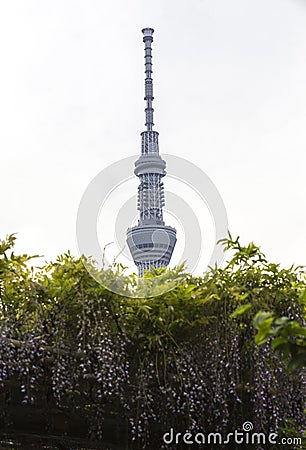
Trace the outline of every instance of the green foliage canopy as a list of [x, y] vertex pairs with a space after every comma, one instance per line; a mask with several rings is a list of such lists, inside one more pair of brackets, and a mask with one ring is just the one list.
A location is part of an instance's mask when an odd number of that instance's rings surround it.
[[[285, 269], [269, 262], [254, 243], [242, 247], [238, 239], [226, 239], [223, 246], [234, 254], [224, 268], [215, 267], [198, 277], [183, 273], [183, 266], [171, 271], [150, 272], [145, 276], [149, 283], [137, 287], [143, 290], [143, 298], [122, 297], [111, 292], [94, 280], [85, 268], [81, 258], [75, 258], [68, 252], [54, 262], [35, 269], [31, 267], [32, 257], [13, 254], [14, 235], [0, 243], [0, 380], [2, 387], [1, 428], [8, 434], [14, 422], [14, 405], [20, 401], [24, 407], [57, 408], [70, 414], [81, 414], [86, 425], [84, 433], [98, 447], [107, 435], [108, 417], [115, 417], [120, 426], [118, 442], [133, 443], [133, 448], [162, 448], [162, 435], [172, 427], [178, 432], [187, 430], [228, 431], [239, 429], [244, 421], [251, 420], [258, 431], [279, 431], [289, 424], [299, 436], [305, 424], [304, 409], [305, 391], [302, 364], [292, 364], [296, 370], [289, 372], [287, 368], [294, 345], [304, 346], [305, 274], [301, 267]], [[102, 274], [126, 285], [126, 290], [135, 288], [135, 277], [127, 277], [119, 266]], [[163, 289], [163, 283], [168, 283], [182, 276], [182, 282], [171, 290]], [[51, 416], [44, 423], [44, 427], [55, 427]], [[284, 348], [288, 344], [286, 352], [275, 352], [273, 348]], [[148, 296], [148, 286], [154, 290], [154, 297]]]

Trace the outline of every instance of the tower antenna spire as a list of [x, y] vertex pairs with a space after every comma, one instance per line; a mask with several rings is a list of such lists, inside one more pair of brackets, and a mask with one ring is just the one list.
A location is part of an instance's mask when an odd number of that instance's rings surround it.
[[146, 130], [141, 133], [141, 155], [135, 163], [135, 168], [134, 173], [138, 177], [140, 182], [138, 188], [138, 201], [139, 219], [137, 225], [127, 230], [127, 242], [134, 261], [138, 269], [139, 275], [143, 276], [145, 270], [149, 270], [153, 267], [158, 268], [165, 267], [169, 264], [176, 242], [176, 230], [169, 226], [165, 225], [163, 218], [163, 207], [165, 206], [164, 193], [164, 188], [162, 179], [166, 174], [166, 164], [159, 154], [158, 132], [153, 130], [153, 109], [152, 105], [153, 99], [152, 56], [153, 28], [145, 28], [142, 30], [143, 36], [143, 41], [145, 45], [145, 96], [146, 106], [145, 111], [146, 125]]
[[145, 112], [146, 122], [145, 124], [148, 131], [152, 130], [154, 125], [153, 118], [153, 114], [154, 110], [152, 106], [153, 98], [154, 100], [153, 93], [152, 64], [152, 50], [151, 45], [153, 41], [153, 35], [154, 31], [151, 27], [142, 29], [143, 37], [143, 41], [145, 44], [145, 76], [146, 74], [145, 83], [145, 95], [144, 100], [146, 100], [146, 107]]

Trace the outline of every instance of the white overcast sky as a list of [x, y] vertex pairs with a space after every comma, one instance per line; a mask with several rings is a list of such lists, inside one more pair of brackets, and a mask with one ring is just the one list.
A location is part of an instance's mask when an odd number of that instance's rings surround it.
[[153, 60], [156, 128], [159, 132], [161, 152], [175, 154], [196, 163], [213, 181], [225, 202], [232, 234], [239, 234], [244, 242], [256, 241], [272, 262], [306, 264], [306, 186], [306, 0], [156, 0], [152, 1], [96, 0], [7, 0], [0, 3], [0, 136], [1, 166], [0, 180], [1, 204], [0, 238], [12, 232], [18, 232], [18, 251], [42, 254], [47, 260], [69, 249], [76, 255], [75, 226], [78, 206], [84, 190], [98, 172], [117, 160], [140, 152], [140, 132], [144, 129], [143, 98], [144, 74], [143, 47], [141, 29], [147, 26], [154, 28]]

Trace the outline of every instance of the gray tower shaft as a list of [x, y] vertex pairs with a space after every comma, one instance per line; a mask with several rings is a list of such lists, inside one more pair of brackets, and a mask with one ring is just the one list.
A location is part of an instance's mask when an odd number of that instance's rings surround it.
[[140, 276], [143, 275], [144, 270], [149, 270], [152, 266], [156, 268], [167, 266], [170, 261], [176, 241], [176, 231], [173, 227], [166, 226], [163, 220], [163, 207], [165, 206], [163, 178], [166, 174], [166, 164], [159, 154], [158, 132], [153, 130], [153, 116], [154, 110], [152, 105], [153, 101], [152, 57], [153, 28], [146, 28], [142, 30], [143, 34], [143, 41], [145, 45], [145, 95], [144, 100], [146, 101], [145, 116], [145, 122], [146, 130], [141, 133], [141, 155], [135, 164], [135, 175], [139, 177], [138, 198], [139, 221], [137, 226], [127, 230], [127, 242]]
[[151, 45], [153, 41], [153, 29], [149, 28], [142, 29], [143, 35], [143, 41], [145, 45], [145, 95], [144, 99], [146, 102], [145, 116], [146, 122], [145, 121], [146, 130], [141, 135], [141, 155], [145, 157], [138, 160], [136, 164], [135, 174], [140, 178], [140, 184], [138, 190], [138, 209], [140, 213], [139, 225], [152, 224], [157, 224], [164, 225], [163, 219], [164, 193], [164, 188], [162, 178], [165, 174], [165, 164], [159, 156], [158, 132], [153, 131], [153, 116], [154, 110], [152, 105], [154, 97], [153, 92], [152, 65], [152, 50]]

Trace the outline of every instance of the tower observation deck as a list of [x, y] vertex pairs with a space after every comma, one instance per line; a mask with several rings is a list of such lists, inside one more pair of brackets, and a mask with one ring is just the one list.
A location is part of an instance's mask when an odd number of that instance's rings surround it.
[[145, 115], [146, 123], [145, 121], [146, 130], [141, 133], [141, 155], [135, 163], [135, 167], [134, 174], [139, 177], [138, 198], [138, 204], [139, 216], [138, 225], [127, 230], [127, 243], [135, 264], [138, 269], [139, 276], [143, 276], [145, 270], [150, 270], [151, 267], [158, 268], [164, 267], [169, 264], [176, 242], [176, 232], [175, 228], [165, 225], [163, 218], [163, 207], [165, 206], [164, 193], [164, 187], [162, 179], [166, 174], [166, 162], [159, 156], [158, 132], [153, 130], [153, 114], [154, 110], [152, 106], [153, 98], [152, 61], [152, 52], [151, 45], [153, 41], [153, 35], [154, 29], [145, 27], [142, 31], [143, 35], [143, 41], [145, 45], [145, 95], [144, 99], [146, 102]]

